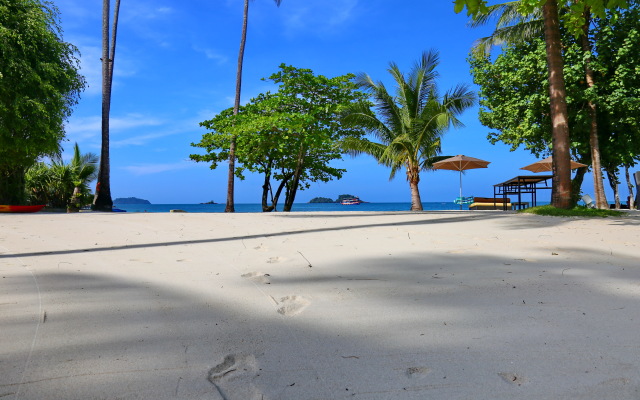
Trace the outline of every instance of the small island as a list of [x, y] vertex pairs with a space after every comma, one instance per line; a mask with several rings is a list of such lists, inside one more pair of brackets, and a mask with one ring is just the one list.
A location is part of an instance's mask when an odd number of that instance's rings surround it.
[[334, 200], [324, 197], [317, 197], [310, 200], [309, 203], [334, 203]]
[[325, 197], [316, 197], [310, 200], [309, 203], [341, 203], [341, 204], [345, 202], [357, 200], [358, 204], [362, 203], [366, 203], [367, 202], [361, 200], [356, 196], [355, 196], [348, 194], [342, 194], [335, 200]]
[[112, 202], [115, 204], [151, 204], [151, 202], [147, 200], [134, 197], [130, 197], [126, 198], [117, 198]]
[[210, 204], [208, 205], [215, 204], [219, 204], [217, 203], [212, 200], [207, 202], [201, 203], [199, 203], [205, 205]]

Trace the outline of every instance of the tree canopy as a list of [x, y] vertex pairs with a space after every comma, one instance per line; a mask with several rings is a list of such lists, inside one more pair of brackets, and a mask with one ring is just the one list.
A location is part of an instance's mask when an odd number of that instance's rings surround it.
[[58, 11], [51, 2], [36, 0], [0, 0], [0, 204], [15, 204], [24, 202], [24, 174], [26, 169], [35, 164], [40, 157], [55, 154], [60, 151], [60, 142], [65, 136], [64, 123], [71, 113], [85, 84], [84, 78], [78, 73], [77, 49], [72, 45], [63, 41], [58, 19]]
[[[640, 8], [635, 3], [628, 9], [608, 12], [605, 17], [594, 19], [594, 51], [590, 61], [596, 76], [596, 85], [590, 89], [587, 85], [584, 72], [585, 52], [576, 38], [564, 30], [563, 41], [569, 122], [572, 128], [571, 145], [573, 154], [580, 162], [590, 163], [589, 138], [590, 117], [585, 103], [590, 100], [598, 104], [598, 132], [602, 156], [602, 164], [607, 171], [614, 170], [619, 166], [634, 164], [640, 154], [639, 117], [636, 112], [640, 104], [640, 43], [637, 39], [640, 28]], [[488, 136], [491, 142], [503, 141], [514, 149], [521, 145], [537, 156], [549, 155], [551, 140], [548, 88], [548, 81], [544, 70], [545, 60], [544, 40], [538, 38], [507, 46], [493, 61], [488, 56], [472, 55], [470, 59], [474, 80], [480, 87], [480, 122], [493, 129]]]
[[[350, 103], [362, 100], [366, 96], [356, 90], [356, 86], [351, 80], [354, 75], [345, 75], [332, 78], [314, 74], [311, 70], [292, 67], [282, 64], [279, 70], [267, 79], [278, 85], [277, 92], [261, 94], [240, 109], [236, 116], [231, 108], [223, 111], [213, 118], [199, 124], [212, 131], [205, 134], [200, 142], [192, 146], [206, 149], [206, 154], [193, 154], [189, 157], [195, 161], [210, 162], [212, 170], [228, 158], [232, 140], [236, 142], [235, 155], [239, 164], [235, 169], [235, 175], [242, 179], [246, 171], [263, 174], [262, 201], [264, 211], [272, 211], [276, 206], [280, 195], [284, 190], [285, 196], [284, 212], [291, 210], [297, 190], [307, 188], [311, 183], [319, 181], [325, 182], [342, 176], [344, 170], [332, 166], [332, 162], [342, 158], [342, 152], [336, 144], [340, 139], [349, 136], [359, 137], [362, 133], [360, 129], [345, 127], [340, 120], [340, 112]], [[272, 185], [272, 180], [279, 183]]]

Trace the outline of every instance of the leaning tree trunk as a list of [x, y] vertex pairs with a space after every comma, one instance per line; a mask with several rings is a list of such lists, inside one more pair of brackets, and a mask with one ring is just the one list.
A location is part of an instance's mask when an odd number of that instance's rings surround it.
[[283, 211], [287, 212], [291, 211], [296, 195], [301, 176], [304, 168], [304, 161], [306, 153], [306, 149], [304, 145], [301, 145], [298, 156], [296, 168], [290, 185], [289, 186], [290, 189], [287, 193], [284, 206]]
[[418, 185], [419, 183], [419, 168], [417, 167], [407, 166], [407, 178], [409, 182], [411, 193], [411, 207], [410, 211], [422, 211], [423, 209]]
[[[598, 134], [597, 111], [596, 104], [589, 100], [587, 104], [590, 120], [590, 146], [592, 163], [594, 187], [594, 192], [596, 207], [600, 209], [604, 209], [608, 208], [608, 204], [604, 190]], [[585, 23], [583, 26], [583, 33], [581, 37], [581, 44], [583, 52], [587, 55], [584, 66], [587, 86], [591, 90], [595, 85], [594, 73], [591, 67], [591, 62], [592, 48], [588, 37], [590, 22], [590, 9], [587, 5], [584, 15]]]
[[273, 211], [273, 206], [268, 205], [269, 196], [269, 192], [271, 188], [271, 182], [270, 184], [271, 174], [271, 163], [269, 162], [265, 167], [265, 171], [264, 182], [262, 188], [263, 189], [262, 196], [262, 212], [269, 212]]
[[578, 203], [580, 200], [580, 189], [582, 185], [586, 171], [586, 167], [578, 168], [578, 169], [574, 177], [571, 182], [572, 188], [572, 199], [571, 206], [572, 208], [578, 205]]
[[610, 186], [614, 193], [615, 209], [620, 209], [621, 207], [619, 191], [619, 180], [615, 169], [605, 168], [605, 169]]
[[119, 15], [120, 0], [116, 0], [112, 32], [112, 43], [110, 43], [109, 36], [109, 18], [110, 0], [103, 0], [102, 49], [102, 122], [101, 130], [102, 134], [102, 144], [100, 158], [100, 163], [95, 196], [92, 209], [101, 211], [111, 211], [113, 206], [110, 188], [110, 154], [109, 150], [110, 144], [109, 121], [113, 75], [118, 17]]
[[282, 193], [282, 192], [285, 188], [288, 182], [291, 178], [293, 174], [286, 174], [281, 181], [276, 191], [275, 195], [272, 195], [272, 209], [277, 212], [277, 204]]
[[[242, 32], [237, 65], [236, 83], [236, 87], [233, 114], [237, 115], [239, 111], [241, 96], [242, 75], [243, 63], [246, 41], [249, 7], [249, 0], [244, 1]], [[228, 175], [227, 198], [225, 212], [235, 212], [234, 201], [235, 164], [236, 156], [235, 157], [236, 147], [236, 137], [234, 134], [231, 139], [229, 154], [229, 168]]]
[[635, 201], [633, 189], [633, 183], [632, 183], [628, 166], [625, 166], [625, 176], [629, 192], [628, 202], [629, 208], [630, 209], [635, 209]]
[[550, 106], [552, 125], [553, 178], [552, 205], [557, 208], [568, 209], [571, 205], [571, 189], [570, 148], [567, 105], [566, 104], [566, 93], [563, 72], [563, 63], [561, 51], [562, 46], [560, 35], [557, 0], [548, 0], [543, 7], [544, 28], [549, 82]]

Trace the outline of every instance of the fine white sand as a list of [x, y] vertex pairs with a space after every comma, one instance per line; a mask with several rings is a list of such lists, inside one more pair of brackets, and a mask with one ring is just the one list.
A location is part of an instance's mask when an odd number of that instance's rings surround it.
[[0, 215], [0, 399], [213, 399], [236, 400], [380, 399], [640, 399], [640, 214], [631, 211], [626, 218], [586, 219], [543, 217], [502, 212], [452, 212], [413, 213], [165, 214], [100, 213]]

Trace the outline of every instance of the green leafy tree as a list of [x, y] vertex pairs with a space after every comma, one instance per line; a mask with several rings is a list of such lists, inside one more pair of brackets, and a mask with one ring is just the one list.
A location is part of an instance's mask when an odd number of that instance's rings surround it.
[[[280, 71], [267, 78], [279, 86], [275, 93], [262, 93], [241, 109], [236, 116], [231, 108], [200, 124], [213, 132], [203, 135], [201, 142], [192, 145], [207, 150], [205, 155], [194, 154], [190, 156], [194, 161], [211, 162], [211, 168], [216, 168], [219, 162], [228, 159], [232, 141], [236, 142], [236, 156], [239, 164], [234, 171], [236, 177], [242, 178], [246, 170], [264, 175], [262, 190], [262, 203], [264, 212], [274, 210], [281, 194], [285, 193], [284, 211], [291, 211], [298, 190], [307, 188], [311, 183], [319, 181], [325, 182], [342, 176], [343, 170], [331, 166], [331, 162], [342, 157], [341, 149], [335, 144], [346, 136], [361, 136], [361, 129], [346, 127], [341, 123], [340, 114], [345, 107], [353, 102], [365, 100], [364, 94], [356, 90], [355, 84], [351, 82], [353, 75], [347, 75], [331, 78], [314, 74], [310, 69], [301, 69], [281, 64]], [[272, 185], [272, 181], [276, 181], [278, 185]]]
[[[483, 25], [494, 19], [496, 20], [496, 29], [492, 35], [481, 39], [476, 42], [473, 49], [475, 54], [481, 53], [488, 54], [491, 47], [507, 43], [517, 44], [537, 37], [541, 37], [544, 31], [544, 21], [539, 9], [534, 9], [531, 15], [523, 15], [518, 11], [521, 7], [521, 1], [512, 1], [506, 3], [489, 6], [487, 12], [474, 15], [471, 23], [473, 27]], [[599, 142], [598, 136], [597, 107], [595, 101], [588, 98], [586, 105], [589, 112], [590, 122], [590, 141], [591, 157], [596, 205], [600, 208], [608, 208], [603, 182]], [[589, 39], [590, 29], [590, 15], [588, 9], [584, 11], [585, 21], [579, 36], [581, 46], [584, 53], [584, 67], [585, 79], [590, 90], [595, 86], [595, 77], [591, 62], [593, 55], [591, 43]], [[568, 11], [565, 7], [561, 15], [566, 15]], [[578, 177], [582, 177], [583, 171], [579, 171]], [[573, 193], [573, 198], [576, 199], [576, 193]]]
[[64, 123], [71, 113], [85, 85], [84, 79], [78, 72], [77, 48], [63, 40], [58, 18], [58, 11], [52, 3], [35, 0], [0, 0], [0, 204], [21, 204], [25, 202], [25, 173], [40, 157], [54, 155], [60, 151], [60, 142], [65, 137]]
[[[567, 33], [563, 35], [564, 56], [567, 61], [564, 72], [567, 85], [567, 101], [569, 120], [572, 127], [572, 153], [580, 162], [591, 163], [592, 118], [589, 101], [599, 104], [597, 115], [602, 164], [609, 175], [621, 165], [632, 165], [640, 153], [640, 140], [636, 112], [639, 99], [638, 80], [632, 72], [638, 70], [640, 46], [635, 39], [640, 27], [639, 8], [635, 6], [627, 10], [612, 12], [605, 18], [594, 20], [595, 57], [590, 62], [597, 77], [598, 84], [591, 88], [585, 81], [585, 54], [581, 39]], [[480, 86], [480, 121], [486, 126], [499, 131], [488, 134], [492, 143], [498, 140], [511, 145], [513, 149], [522, 145], [536, 155], [546, 154], [551, 143], [550, 120], [548, 110], [547, 81], [544, 75], [545, 52], [543, 39], [533, 39], [520, 44], [505, 47], [503, 53], [492, 61], [487, 57], [475, 56], [470, 59], [475, 82]], [[581, 177], [580, 170], [576, 177]]]
[[363, 128], [378, 141], [372, 141], [368, 139], [345, 139], [343, 145], [353, 155], [368, 154], [374, 157], [380, 163], [391, 168], [390, 180], [404, 167], [411, 191], [411, 211], [419, 211], [423, 209], [418, 186], [420, 179], [420, 172], [429, 168], [432, 163], [439, 160], [438, 156], [441, 150], [441, 137], [449, 128], [463, 126], [458, 117], [475, 103], [475, 96], [466, 85], [459, 85], [440, 96], [436, 81], [437, 75], [436, 68], [439, 62], [438, 52], [430, 51], [424, 53], [407, 75], [403, 74], [395, 63], [391, 63], [388, 70], [395, 82], [396, 88], [395, 96], [389, 93], [383, 82], [376, 82], [368, 75], [362, 74], [357, 77], [357, 82], [361, 88], [368, 92], [373, 100], [374, 110], [366, 103], [357, 103], [344, 112], [344, 121], [348, 124]]
[[[519, 11], [524, 15], [528, 15], [537, 10], [541, 10], [543, 16], [549, 86], [550, 110], [552, 124], [553, 158], [553, 167], [554, 175], [553, 179], [552, 204], [559, 208], [569, 208], [571, 204], [569, 129], [565, 87], [563, 72], [562, 46], [560, 38], [560, 21], [558, 11], [558, 4], [567, 4], [571, 12], [567, 13], [566, 24], [568, 31], [576, 35], [581, 34], [586, 23], [585, 18], [592, 15], [603, 17], [607, 9], [613, 9], [629, 6], [626, 0], [576, 0], [569, 2], [559, 2], [555, 0], [520, 0]], [[486, 0], [455, 0], [454, 11], [461, 12], [466, 6], [469, 15], [486, 14], [488, 9]]]
[[117, 32], [120, 4], [120, 0], [116, 0], [115, 4], [114, 13], [113, 24], [111, 28], [111, 39], [110, 36], [110, 6], [111, 0], [103, 0], [102, 27], [102, 113], [101, 131], [102, 139], [100, 158], [100, 162], [95, 197], [93, 202], [92, 209], [103, 211], [111, 211], [113, 204], [110, 188], [110, 134], [109, 130], [110, 120], [110, 113], [114, 63], [115, 55]]
[[[249, 4], [250, 0], [244, 0], [242, 32], [237, 65], [236, 84], [235, 96], [233, 112], [234, 116], [238, 114], [240, 107], [243, 64], [247, 33], [247, 29], [249, 12]], [[232, 134], [228, 156], [229, 164], [228, 175], [227, 198], [225, 212], [235, 212], [234, 201], [234, 184], [236, 152], [236, 139]], [[282, 0], [273, 0], [279, 8]]]

